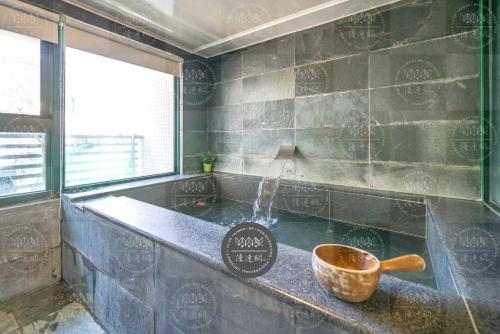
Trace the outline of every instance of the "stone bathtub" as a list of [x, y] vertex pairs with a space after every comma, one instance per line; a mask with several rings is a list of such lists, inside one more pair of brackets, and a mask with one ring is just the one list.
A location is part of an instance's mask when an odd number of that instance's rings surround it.
[[[220, 252], [221, 240], [235, 219], [234, 209], [239, 214], [248, 215], [248, 208], [255, 199], [260, 178], [247, 176], [218, 173], [211, 175], [169, 177], [106, 188], [90, 192], [64, 195], [62, 233], [63, 247], [63, 278], [74, 290], [93, 315], [109, 333], [443, 333], [488, 332], [499, 324], [498, 315], [487, 306], [499, 302], [493, 297], [480, 295], [480, 291], [468, 289], [478, 278], [465, 276], [456, 265], [456, 253], [449, 243], [450, 227], [450, 206], [456, 206], [452, 214], [464, 217], [462, 210], [480, 220], [494, 219], [474, 202], [438, 199], [426, 201], [416, 196], [287, 181], [281, 183], [274, 206], [283, 227], [273, 232], [278, 240], [278, 258], [272, 269], [257, 279], [243, 279], [230, 274], [224, 266]], [[322, 289], [314, 278], [310, 263], [310, 249], [314, 243], [331, 242], [352, 243], [388, 257], [412, 250], [425, 256], [430, 268], [422, 275], [383, 276], [378, 290], [369, 301], [358, 304], [351, 304], [335, 299]], [[200, 199], [210, 205], [197, 209], [191, 203]], [[479, 294], [483, 301], [477, 302]]]

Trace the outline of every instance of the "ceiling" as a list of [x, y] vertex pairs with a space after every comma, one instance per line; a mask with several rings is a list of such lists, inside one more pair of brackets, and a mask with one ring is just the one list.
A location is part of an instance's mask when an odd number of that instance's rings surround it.
[[133, 27], [180, 48], [207, 58], [317, 25], [359, 12], [398, 1], [398, 0], [239, 0], [64, 0], [64, 1], [107, 17], [124, 24]]

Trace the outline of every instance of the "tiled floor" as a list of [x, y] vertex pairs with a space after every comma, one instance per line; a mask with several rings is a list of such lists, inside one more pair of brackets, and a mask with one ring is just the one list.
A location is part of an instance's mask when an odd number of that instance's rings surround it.
[[95, 321], [64, 284], [60, 283], [49, 288], [44, 289], [34, 293], [14, 299], [0, 305], [0, 334], [44, 334], [48, 333], [67, 334], [98, 334], [105, 332]]

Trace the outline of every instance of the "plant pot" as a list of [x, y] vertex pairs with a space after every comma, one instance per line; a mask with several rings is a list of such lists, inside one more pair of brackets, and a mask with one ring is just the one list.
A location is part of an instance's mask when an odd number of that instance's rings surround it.
[[210, 173], [212, 170], [212, 164], [203, 164], [203, 171], [206, 173]]

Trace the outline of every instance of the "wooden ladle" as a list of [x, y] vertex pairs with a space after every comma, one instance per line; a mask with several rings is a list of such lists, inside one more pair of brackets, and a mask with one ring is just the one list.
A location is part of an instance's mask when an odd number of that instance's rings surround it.
[[425, 260], [421, 257], [415, 254], [405, 255], [387, 260], [381, 261], [372, 254], [363, 250], [353, 247], [337, 244], [323, 244], [314, 248], [312, 258], [312, 265], [315, 276], [324, 288], [338, 298], [350, 302], [359, 302], [367, 300], [374, 292], [377, 288], [379, 284], [380, 274], [387, 272], [422, 272], [425, 268]]

